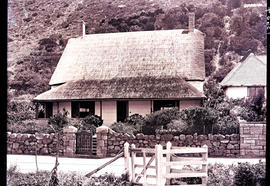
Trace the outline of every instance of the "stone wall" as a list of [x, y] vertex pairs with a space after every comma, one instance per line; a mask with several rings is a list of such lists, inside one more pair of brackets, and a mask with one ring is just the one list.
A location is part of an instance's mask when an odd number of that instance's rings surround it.
[[[49, 134], [36, 133], [34, 134], [20, 134], [7, 132], [7, 153], [10, 154], [28, 154], [33, 155], [36, 153], [39, 155], [54, 155], [56, 154], [57, 144], [57, 135], [53, 133]], [[58, 149], [59, 155], [68, 156], [66, 157], [71, 157], [75, 154], [76, 146], [76, 135], [77, 129], [74, 127], [68, 127], [64, 129], [64, 131], [63, 135], [59, 135], [59, 145]]]
[[240, 142], [240, 155], [243, 157], [265, 157], [266, 147], [266, 124], [258, 123], [240, 123], [240, 137], [241, 135]]
[[[174, 136], [170, 134], [156, 135], [149, 135], [137, 134], [136, 136], [132, 135], [116, 133], [106, 126], [97, 127], [97, 157], [112, 157], [119, 153], [123, 148], [125, 142], [132, 143], [137, 147], [152, 148], [157, 144], [161, 144], [165, 147], [167, 142], [170, 140], [173, 146], [191, 146], [193, 147], [207, 145], [210, 157], [265, 157], [266, 145], [266, 124], [256, 123], [240, 123], [240, 134], [224, 135], [196, 135], [198, 134], [190, 135], [184, 135]], [[38, 133], [34, 134], [18, 134], [7, 132], [7, 153], [12, 154], [30, 154], [34, 155], [36, 153], [39, 155], [55, 155], [57, 146], [57, 136], [54, 134], [42, 134]], [[70, 126], [66, 128], [65, 127], [63, 135], [59, 136], [60, 142], [59, 151], [59, 155], [70, 157], [74, 157], [76, 149], [76, 136], [77, 128]]]
[[198, 134], [190, 135], [186, 135], [174, 136], [170, 134], [158, 135], [149, 135], [137, 134], [136, 136], [125, 134], [120, 134], [113, 131], [107, 127], [101, 127], [97, 129], [97, 142], [98, 140], [97, 155], [99, 157], [111, 157], [117, 155], [122, 148], [125, 142], [132, 143], [137, 147], [152, 148], [157, 144], [161, 144], [165, 147], [167, 142], [170, 140], [173, 146], [193, 146], [191, 147], [203, 146], [205, 143], [208, 147], [209, 155], [211, 157], [238, 157], [240, 153], [240, 140], [238, 134], [228, 135], [196, 135]]

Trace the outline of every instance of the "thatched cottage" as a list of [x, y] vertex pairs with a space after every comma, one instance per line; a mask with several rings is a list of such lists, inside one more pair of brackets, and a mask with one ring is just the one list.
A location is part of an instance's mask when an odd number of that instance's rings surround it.
[[91, 34], [69, 39], [69, 40], [49, 83], [51, 87], [51, 89], [35, 97], [34, 101], [45, 106], [45, 113], [44, 117], [48, 117], [56, 113], [64, 108], [69, 112], [69, 117], [78, 118], [84, 117], [89, 114], [95, 114], [101, 116], [104, 121], [104, 125], [108, 126], [117, 121], [123, 121], [126, 117], [135, 113], [145, 115], [158, 110], [174, 107], [181, 109], [191, 106], [199, 106], [204, 97], [203, 92], [203, 82], [205, 78], [204, 45], [204, 34], [198, 30], [194, 28], [194, 14], [190, 14], [189, 29], [150, 31], [128, 32], [122, 33]]
[[252, 53], [249, 54], [249, 55], [241, 59], [241, 60], [226, 76], [222, 81], [220, 84], [224, 87], [226, 96], [230, 98], [236, 99], [243, 98], [249, 98], [254, 97], [260, 93], [260, 92], [264, 93], [264, 96], [266, 96], [266, 55], [256, 56]]

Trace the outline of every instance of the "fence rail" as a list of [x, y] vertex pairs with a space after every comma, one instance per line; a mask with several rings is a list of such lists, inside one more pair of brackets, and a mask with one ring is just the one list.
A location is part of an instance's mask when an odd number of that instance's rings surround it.
[[[202, 180], [202, 184], [197, 184], [195, 185], [206, 186], [207, 180], [207, 168], [208, 148], [205, 144], [203, 147], [172, 147], [172, 143], [168, 142], [165, 149], [160, 145], [156, 145], [155, 149], [147, 148], [136, 148], [134, 144], [130, 145], [127, 143], [124, 144], [125, 171], [128, 175], [131, 175], [131, 181], [136, 184], [139, 184], [142, 177], [142, 183], [144, 186], [155, 185], [159, 186], [170, 185], [172, 178], [181, 178], [200, 177]], [[142, 154], [143, 164], [136, 164], [136, 158], [138, 153]], [[155, 169], [155, 175], [146, 172], [150, 169]], [[147, 183], [149, 178], [155, 179], [155, 184], [151, 183]], [[150, 158], [147, 163], [146, 159], [146, 153]], [[192, 167], [192, 165], [195, 170], [191, 169], [187, 169], [187, 167]], [[138, 169], [141, 169], [140, 173], [138, 173]], [[193, 157], [195, 153], [197, 156]], [[183, 155], [186, 157], [179, 157]], [[164, 162], [164, 156], [166, 157]], [[129, 166], [131, 161], [131, 167]], [[196, 170], [194, 167], [196, 164]], [[187, 185], [186, 183], [183, 185]]]

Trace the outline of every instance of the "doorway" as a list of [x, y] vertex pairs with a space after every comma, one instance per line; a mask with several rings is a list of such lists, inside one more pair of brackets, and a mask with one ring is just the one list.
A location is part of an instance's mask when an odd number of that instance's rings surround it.
[[128, 116], [128, 101], [117, 101], [117, 122], [121, 121], [122, 123]]

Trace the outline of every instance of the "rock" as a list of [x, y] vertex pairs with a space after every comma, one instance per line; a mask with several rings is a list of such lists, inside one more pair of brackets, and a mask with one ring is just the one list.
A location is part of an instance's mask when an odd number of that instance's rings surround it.
[[222, 140], [219, 142], [227, 144], [228, 142], [229, 144], [229, 140]]
[[161, 136], [161, 140], [170, 141], [172, 140], [174, 136], [171, 134], [164, 134]]
[[218, 147], [220, 143], [221, 142], [215, 142], [217, 141], [213, 142], [213, 146]]
[[180, 140], [183, 141], [185, 140], [186, 136], [183, 134], [182, 133], [179, 137]]
[[137, 139], [144, 139], [144, 134], [140, 133], [139, 132], [136, 136]]
[[149, 135], [149, 139], [151, 140], [155, 139], [155, 136], [153, 135]]
[[234, 145], [230, 144], [228, 144], [227, 147], [227, 149], [232, 150], [230, 149], [234, 149]]
[[13, 149], [18, 149], [19, 145], [19, 143], [14, 143], [13, 145]]

